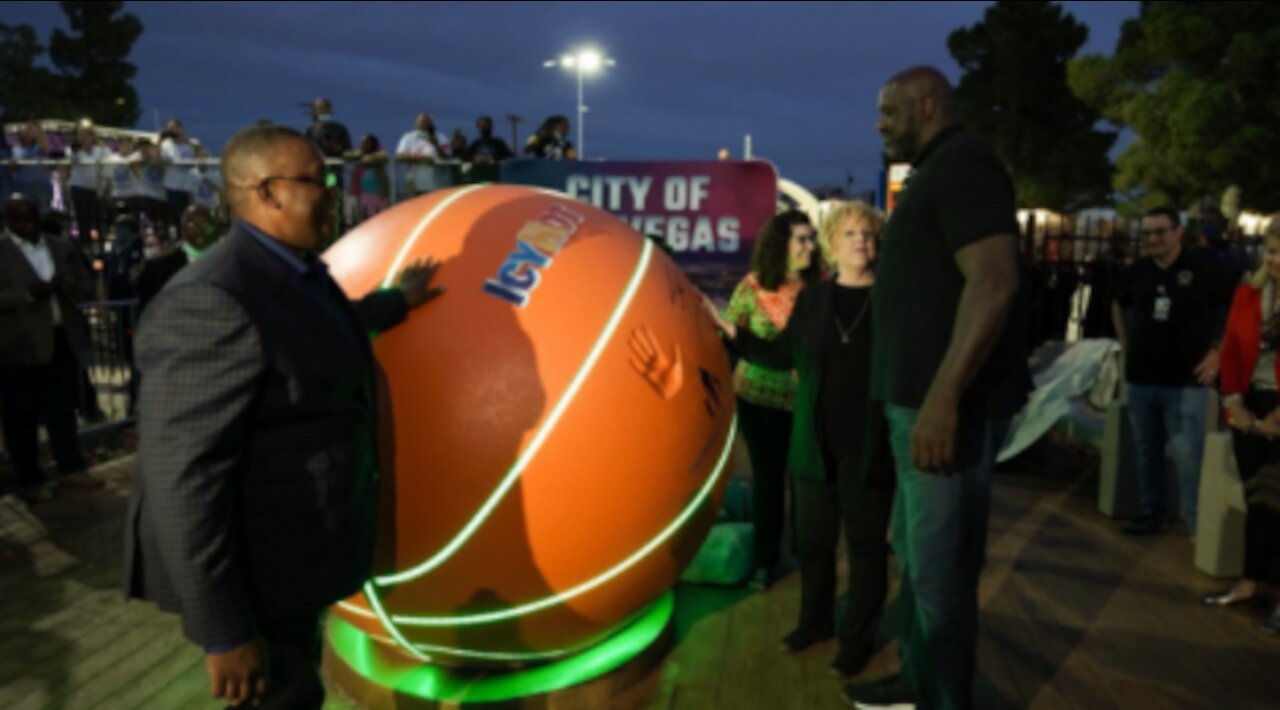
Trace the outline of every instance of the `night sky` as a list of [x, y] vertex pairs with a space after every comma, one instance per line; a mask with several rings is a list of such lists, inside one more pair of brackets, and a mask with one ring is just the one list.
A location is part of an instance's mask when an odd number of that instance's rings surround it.
[[[217, 154], [232, 132], [262, 118], [304, 127], [308, 119], [297, 103], [327, 95], [355, 138], [372, 131], [390, 151], [421, 110], [433, 115], [442, 133], [461, 127], [472, 137], [476, 115], [493, 115], [499, 136], [511, 140], [505, 114], [521, 115], [521, 141], [548, 115], [559, 112], [576, 119], [576, 76], [568, 70], [543, 68], [542, 62], [587, 44], [601, 49], [618, 64], [586, 82], [586, 150], [588, 159], [712, 159], [722, 146], [741, 156], [744, 133], [753, 135], [755, 155], [773, 161], [783, 176], [809, 186], [844, 185], [846, 170], [854, 174], [856, 192], [874, 187], [879, 166], [880, 140], [874, 130], [876, 92], [886, 78], [907, 65], [934, 64], [955, 80], [960, 74], [945, 45], [949, 32], [980, 20], [985, 2], [857, 3], [380, 3], [125, 3], [147, 28], [131, 52], [142, 105], [142, 129], [173, 116]], [[1065, 2], [1065, 7], [1092, 30], [1084, 52], [1111, 53], [1122, 21], [1137, 14], [1138, 2]], [[11, 2], [4, 5], [4, 22], [33, 24], [44, 42], [52, 28], [66, 26], [56, 2]]]

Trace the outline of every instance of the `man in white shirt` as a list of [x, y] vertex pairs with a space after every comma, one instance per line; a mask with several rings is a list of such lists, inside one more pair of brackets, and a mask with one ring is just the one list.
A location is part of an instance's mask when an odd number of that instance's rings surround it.
[[403, 135], [395, 152], [398, 161], [407, 165], [405, 173], [406, 191], [411, 197], [452, 185], [448, 168], [439, 164], [444, 158], [440, 138], [429, 115], [421, 112], [415, 119], [415, 129]]
[[139, 158], [132, 139], [126, 137], [119, 140], [114, 153], [107, 158], [104, 167], [104, 190], [108, 192], [112, 203], [115, 207], [113, 218], [120, 212], [130, 213], [136, 209], [136, 200], [140, 193], [140, 181], [136, 165]]
[[170, 223], [169, 214], [169, 205], [167, 201], [166, 178], [167, 172], [158, 147], [149, 140], [143, 139], [138, 142], [138, 154], [137, 173], [139, 180], [139, 187], [137, 204], [139, 216], [144, 226], [148, 223], [159, 226], [158, 233], [167, 236], [167, 227]]
[[176, 119], [170, 119], [161, 135], [160, 150], [162, 159], [166, 164], [164, 182], [168, 207], [167, 221], [171, 224], [178, 225], [191, 199], [190, 184], [190, 171], [192, 166], [188, 164], [179, 164], [180, 161], [188, 161], [195, 157], [195, 148], [186, 134], [181, 122]]
[[[196, 165], [192, 167], [188, 174], [188, 190], [191, 196], [192, 204], [201, 207], [214, 214], [219, 212], [222, 201], [221, 194], [223, 189], [220, 172], [217, 166]], [[196, 158], [209, 158], [209, 152], [202, 147], [196, 147]]]
[[[48, 210], [52, 206], [53, 190], [51, 173], [48, 167], [39, 165], [22, 165], [14, 168], [11, 179], [14, 189], [32, 198], [41, 210]], [[49, 158], [50, 148], [47, 135], [37, 121], [30, 121], [18, 132], [18, 140], [11, 150], [11, 158], [15, 160], [35, 160]]]
[[19, 478], [20, 494], [31, 502], [50, 498], [53, 484], [40, 469], [38, 455], [38, 427], [43, 423], [63, 483], [100, 486], [100, 482], [85, 475], [86, 463], [78, 447], [75, 404], [80, 375], [78, 355], [90, 350], [88, 326], [77, 305], [92, 298], [94, 282], [79, 248], [63, 237], [39, 233], [39, 210], [33, 200], [17, 194], [7, 201], [4, 209], [6, 228], [0, 239], [0, 388], [5, 446]]
[[71, 167], [68, 183], [77, 232], [77, 238], [83, 246], [91, 243], [91, 232], [97, 230], [100, 236], [105, 230], [105, 222], [101, 207], [101, 195], [104, 178], [103, 164], [111, 157], [111, 151], [99, 141], [93, 127], [83, 127], [77, 130], [77, 138], [71, 149]]

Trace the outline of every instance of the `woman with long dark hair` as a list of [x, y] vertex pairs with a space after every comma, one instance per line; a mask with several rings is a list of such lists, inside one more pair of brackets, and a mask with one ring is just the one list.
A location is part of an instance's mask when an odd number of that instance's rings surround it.
[[[893, 467], [883, 415], [869, 403], [872, 332], [869, 312], [876, 251], [883, 218], [878, 211], [862, 202], [840, 204], [824, 218], [819, 238], [828, 259], [837, 270], [836, 280], [814, 283], [800, 291], [786, 326], [770, 340], [708, 308], [736, 352], [752, 363], [780, 370], [795, 368], [798, 379], [786, 466], [792, 478], [794, 525], [801, 576], [801, 603], [797, 627], [782, 640], [784, 649], [794, 654], [837, 635], [840, 645], [831, 669], [842, 678], [860, 673], [873, 655], [887, 587], [887, 530], [894, 488]], [[837, 629], [835, 615], [836, 555], [842, 526], [847, 546], [850, 583], [844, 616]]]
[[[749, 584], [758, 591], [769, 587], [778, 565], [785, 518], [785, 490], [787, 453], [797, 381], [790, 367], [770, 367], [742, 360], [737, 363], [733, 375], [741, 429], [747, 445], [753, 475], [753, 574]], [[820, 276], [820, 260], [816, 258], [814, 228], [805, 214], [792, 210], [774, 216], [764, 225], [756, 240], [752, 258], [752, 269], [735, 288], [723, 318], [763, 339], [775, 338], [785, 328], [800, 290]]]
[[524, 155], [549, 160], [577, 160], [576, 149], [568, 139], [570, 124], [568, 118], [562, 115], [552, 115], [545, 120], [534, 134], [527, 141], [524, 150]]

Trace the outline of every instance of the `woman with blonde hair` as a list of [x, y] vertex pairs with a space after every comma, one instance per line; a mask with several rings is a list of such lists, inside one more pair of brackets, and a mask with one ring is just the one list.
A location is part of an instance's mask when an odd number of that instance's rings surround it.
[[[1280, 464], [1280, 411], [1278, 407], [1277, 384], [1280, 379], [1280, 360], [1276, 357], [1280, 342], [1280, 217], [1279, 213], [1271, 217], [1265, 235], [1260, 267], [1243, 283], [1238, 286], [1232, 303], [1222, 347], [1220, 378], [1226, 420], [1231, 428], [1239, 476], [1247, 483], [1265, 464]], [[1216, 606], [1261, 602], [1264, 583], [1272, 580], [1271, 571], [1280, 553], [1280, 514], [1263, 506], [1247, 505], [1244, 574], [1230, 589], [1204, 597], [1205, 603]], [[1271, 635], [1280, 634], [1280, 608], [1279, 604], [1258, 629]]]
[[[785, 651], [796, 653], [838, 635], [839, 648], [832, 665], [833, 674], [847, 679], [862, 670], [876, 650], [876, 635], [886, 593], [887, 565], [886, 532], [892, 504], [894, 477], [883, 414], [869, 403], [872, 332], [869, 311], [878, 239], [884, 220], [880, 212], [862, 202], [840, 203], [824, 218], [820, 232], [821, 249], [837, 272], [835, 280], [813, 283], [800, 292], [785, 328], [770, 341], [720, 317], [708, 300], [705, 305], [735, 350], [750, 362], [778, 369], [796, 369], [798, 382], [787, 464], [793, 482], [794, 524], [802, 587], [798, 627], [782, 640]], [[837, 627], [835, 616], [836, 554], [842, 527], [846, 539], [850, 580], [844, 617]]]

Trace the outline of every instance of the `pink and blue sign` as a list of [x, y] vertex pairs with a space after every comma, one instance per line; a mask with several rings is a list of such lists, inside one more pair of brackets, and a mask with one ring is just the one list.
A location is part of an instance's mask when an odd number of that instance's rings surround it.
[[750, 256], [756, 234], [775, 211], [778, 175], [772, 165], [764, 161], [634, 162], [590, 162], [518, 160], [503, 163], [502, 182], [539, 186], [557, 190], [606, 210], [625, 221], [637, 231], [662, 243], [694, 283], [710, 295], [725, 297], [750, 266]]

